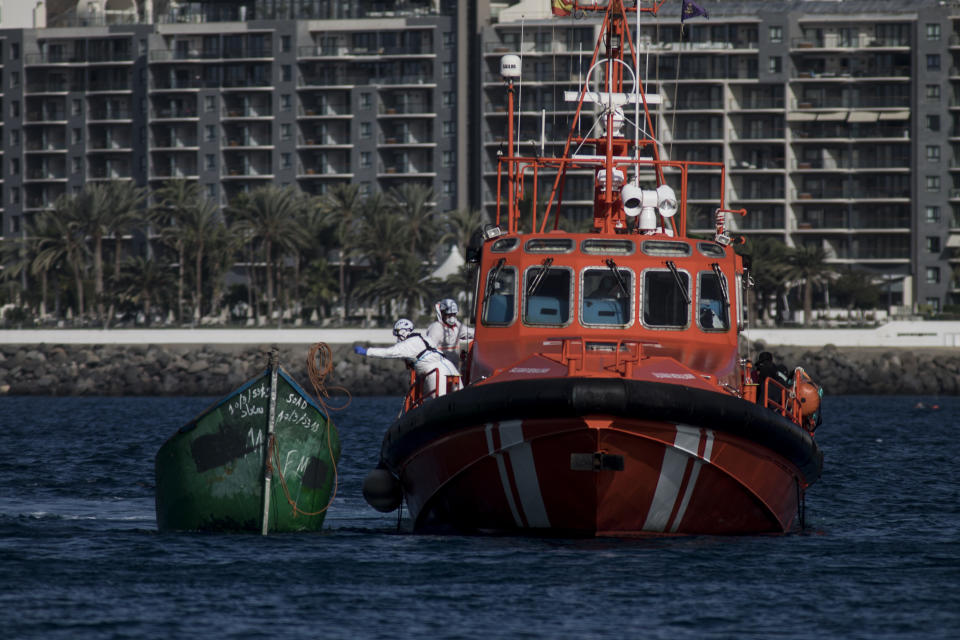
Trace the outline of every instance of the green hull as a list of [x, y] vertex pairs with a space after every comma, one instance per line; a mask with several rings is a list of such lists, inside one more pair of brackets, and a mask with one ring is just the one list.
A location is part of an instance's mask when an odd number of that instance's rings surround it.
[[[261, 533], [315, 531], [321, 529], [336, 483], [336, 464], [341, 450], [336, 430], [323, 411], [281, 367], [277, 369], [272, 446], [269, 425], [272, 372], [269, 367], [264, 372], [209, 408], [182, 428], [161, 447], [155, 459], [157, 524], [161, 531], [179, 530], [230, 531]], [[270, 447], [272, 451], [268, 466], [266, 457]]]

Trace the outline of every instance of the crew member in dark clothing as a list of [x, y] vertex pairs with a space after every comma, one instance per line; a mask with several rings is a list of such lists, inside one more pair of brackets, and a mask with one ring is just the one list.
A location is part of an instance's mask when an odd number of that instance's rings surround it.
[[775, 363], [771, 353], [764, 351], [759, 354], [754, 369], [758, 385], [758, 402], [765, 405], [767, 398], [771, 398], [781, 405], [786, 401], [779, 389], [771, 384], [768, 389], [766, 381], [771, 378], [784, 387], [789, 387], [790, 383], [789, 376], [785, 368]]

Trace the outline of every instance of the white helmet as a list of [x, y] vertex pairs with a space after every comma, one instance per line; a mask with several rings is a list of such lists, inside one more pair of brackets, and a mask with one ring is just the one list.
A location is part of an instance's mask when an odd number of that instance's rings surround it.
[[[450, 326], [454, 326], [456, 323], [456, 316], [458, 312], [458, 304], [452, 299], [448, 298], [440, 301], [436, 304], [438, 319]], [[452, 321], [448, 321], [449, 317]]]
[[397, 337], [399, 341], [405, 340], [414, 329], [414, 324], [408, 319], [402, 318], [397, 320], [393, 328], [393, 335]]

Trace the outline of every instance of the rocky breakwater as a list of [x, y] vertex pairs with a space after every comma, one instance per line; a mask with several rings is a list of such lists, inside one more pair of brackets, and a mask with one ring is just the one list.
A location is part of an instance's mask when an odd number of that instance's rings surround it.
[[797, 347], [766, 347], [759, 343], [752, 348], [753, 357], [764, 348], [772, 353], [776, 362], [791, 371], [799, 365], [823, 388], [825, 395], [865, 394], [872, 395], [960, 395], [960, 350], [947, 348], [928, 349], [838, 348], [830, 344], [817, 349]]
[[[167, 395], [225, 395], [265, 368], [270, 345], [163, 345], [0, 345], [0, 394], [21, 395], [102, 395], [106, 396]], [[754, 358], [763, 348], [772, 352], [776, 361], [791, 370], [799, 365], [831, 395], [857, 394], [960, 395], [960, 352], [955, 349], [932, 349], [922, 350], [863, 348], [839, 348], [829, 345], [815, 349], [756, 345], [750, 350]], [[356, 357], [350, 344], [331, 345], [333, 368], [324, 382], [334, 395], [342, 393], [334, 387], [342, 387], [354, 395], [402, 395], [408, 386], [408, 373], [401, 361]], [[284, 345], [280, 347], [281, 364], [305, 390], [313, 392], [305, 363], [310, 345]]]
[[[0, 345], [0, 394], [64, 396], [68, 395], [119, 396], [205, 395], [224, 396], [264, 369], [267, 365], [270, 345], [166, 345]], [[331, 345], [333, 367], [323, 382], [332, 395], [343, 395], [341, 387], [353, 395], [403, 395], [410, 379], [402, 361], [359, 357], [353, 353], [351, 344]], [[307, 357], [310, 345], [284, 345], [279, 348], [281, 366], [307, 391], [313, 393], [313, 388], [307, 370]]]

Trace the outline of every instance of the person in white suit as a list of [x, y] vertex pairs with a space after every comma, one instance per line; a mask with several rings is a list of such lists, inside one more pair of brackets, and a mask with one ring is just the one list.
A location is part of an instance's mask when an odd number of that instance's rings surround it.
[[430, 324], [426, 331], [426, 338], [434, 343], [444, 356], [459, 368], [460, 364], [460, 341], [474, 338], [474, 330], [460, 322], [457, 317], [458, 311], [458, 304], [452, 299], [447, 298], [440, 301], [435, 305], [437, 320]]
[[460, 376], [457, 368], [441, 354], [436, 345], [420, 334], [415, 332], [413, 323], [409, 319], [401, 318], [394, 324], [393, 333], [398, 342], [390, 347], [374, 347], [366, 348], [360, 345], [354, 346], [354, 352], [361, 356], [385, 358], [400, 358], [406, 360], [407, 364], [415, 370], [418, 381], [422, 386], [424, 400], [437, 397], [455, 389], [447, 389], [447, 375]]

